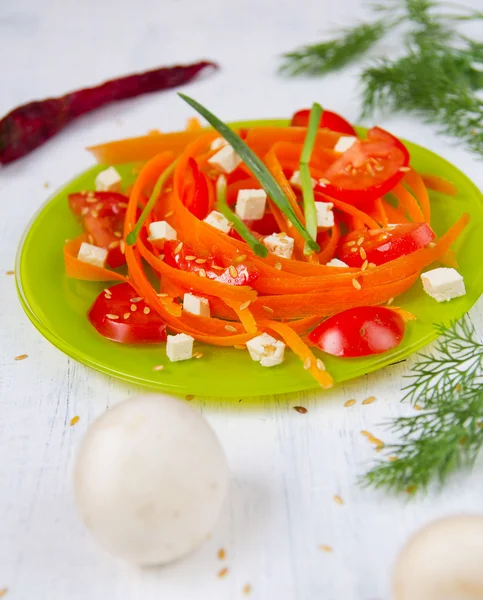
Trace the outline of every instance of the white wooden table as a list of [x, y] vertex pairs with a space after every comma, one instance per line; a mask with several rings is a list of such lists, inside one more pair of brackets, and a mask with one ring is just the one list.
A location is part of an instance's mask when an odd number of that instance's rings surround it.
[[[389, 439], [379, 423], [408, 409], [398, 403], [403, 378], [412, 360], [329, 391], [251, 399], [195, 399], [192, 404], [204, 413], [223, 443], [232, 471], [232, 490], [217, 530], [206, 545], [185, 560], [162, 569], [139, 570], [115, 560], [99, 549], [81, 525], [72, 502], [71, 471], [77, 445], [90, 422], [108, 407], [139, 390], [95, 372], [66, 357], [41, 337], [24, 315], [16, 295], [14, 277], [5, 273], [13, 268], [17, 243], [31, 216], [54, 190], [93, 162], [83, 148], [94, 142], [144, 133], [150, 129], [172, 130], [182, 128], [191, 111], [171, 91], [117, 104], [79, 121], [34, 154], [0, 171], [0, 403], [0, 589], [6, 587], [11, 600], [155, 600], [224, 600], [242, 598], [245, 584], [252, 585], [251, 597], [262, 600], [389, 600], [390, 568], [401, 545], [416, 528], [439, 515], [483, 510], [483, 480], [481, 469], [458, 477], [441, 491], [410, 501], [359, 488], [357, 480], [377, 456], [359, 431], [367, 429], [385, 440]], [[288, 115], [316, 100], [355, 121], [358, 117], [357, 68], [321, 79], [287, 80], [276, 75], [279, 53], [319, 37], [332, 26], [364, 15], [357, 0], [291, 2], [287, 0], [203, 0], [140, 0], [134, 2], [107, 0], [2, 0], [0, 7], [0, 114], [23, 102], [94, 84], [118, 74], [205, 58], [220, 61], [223, 70], [184, 89], [227, 120]], [[378, 123], [445, 156], [483, 187], [481, 163], [413, 118], [388, 115]], [[480, 332], [483, 328], [482, 302], [470, 313]], [[399, 40], [383, 42], [388, 52], [398, 47]], [[359, 402], [371, 394], [378, 399], [366, 407]], [[356, 407], [342, 407], [349, 397], [358, 399]], [[227, 550], [224, 562], [216, 558], [219, 548]], [[216, 574], [226, 565], [229, 573], [221, 580]], [[295, 412], [294, 405], [306, 406], [308, 414]], [[81, 418], [75, 428], [68, 425], [75, 414]], [[319, 545], [331, 545], [332, 553], [320, 551]], [[13, 357], [26, 353], [29, 358], [16, 362]], [[334, 501], [334, 494], [343, 498], [343, 506]]]

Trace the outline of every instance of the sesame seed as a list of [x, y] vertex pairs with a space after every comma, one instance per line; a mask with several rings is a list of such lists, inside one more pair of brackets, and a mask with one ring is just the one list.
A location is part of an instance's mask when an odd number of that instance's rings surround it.
[[22, 354], [17, 356], [13, 359], [16, 361], [20, 361], [24, 360], [29, 356], [26, 354]]
[[356, 404], [356, 400], [354, 399], [349, 399], [344, 403], [344, 407], [348, 407], [352, 406]]
[[120, 249], [122, 254], [126, 253], [125, 252], [125, 244], [124, 240], [121, 240], [120, 243]]
[[130, 309], [133, 313], [134, 312], [138, 309], [137, 308], [136, 304], [131, 304]]
[[218, 576], [219, 578], [223, 578], [228, 574], [229, 570], [227, 567], [225, 567], [218, 572]]
[[308, 411], [305, 407], [301, 406], [295, 406], [293, 407], [295, 411], [301, 414], [306, 414]]
[[356, 279], [352, 279], [352, 284], [355, 289], [360, 290], [361, 290], [361, 284]]
[[140, 297], [135, 297], [130, 299], [130, 302], [135, 303], [137, 303], [141, 301], [143, 299]]
[[188, 260], [195, 260], [196, 258], [196, 256], [190, 255], [188, 256], [186, 256], [185, 259]]
[[240, 305], [239, 310], [241, 311], [246, 309], [250, 305], [251, 301], [249, 300]]
[[8, 270], [7, 272], [6, 270], [6, 275], [14, 275], [15, 272], [12, 270]]
[[376, 264], [371, 262], [368, 263], [368, 268], [371, 269], [376, 268]]
[[217, 558], [220, 560], [225, 560], [226, 556], [226, 552], [224, 548], [222, 548], [218, 550], [217, 554]]
[[223, 271], [225, 270], [225, 267], [218, 265], [212, 265], [211, 268], [216, 270]]
[[379, 235], [377, 239], [377, 241], [383, 241], [387, 239], [388, 235], [384, 233], [380, 235]]
[[268, 306], [264, 305], [263, 304], [262, 309], [268, 313], [273, 314], [274, 312], [274, 310]]
[[91, 212], [91, 216], [94, 218], [98, 218], [99, 216], [99, 214], [97, 210], [93, 209]]
[[231, 332], [237, 332], [237, 329], [234, 327], [230, 325], [225, 325], [225, 327], [224, 327], [226, 331]]
[[159, 254], [158, 257], [159, 260], [164, 260], [165, 256], [164, 254]]
[[106, 293], [104, 294], [112, 295], [112, 291], [108, 288], [104, 288], [104, 290], [102, 290]]
[[114, 240], [108, 245], [108, 249], [113, 249], [119, 247], [120, 243], [120, 241], [118, 240]]
[[202, 267], [199, 271], [199, 276], [202, 277], [206, 277], [206, 272]]
[[428, 248], [432, 248], [436, 247], [436, 243], [434, 242], [429, 242], [428, 244]]
[[362, 236], [360, 237], [359, 237], [356, 243], [359, 246], [363, 243], [364, 239], [364, 237]]
[[[93, 204], [97, 202], [97, 200], [94, 195], [91, 195], [88, 194], [86, 198], [86, 202], [90, 204]], [[91, 192], [89, 193], [91, 194]]]
[[80, 418], [80, 417], [76, 415], [70, 421], [69, 425], [72, 426], [76, 425], [79, 422]]
[[164, 365], [157, 365], [153, 367], [153, 371], [161, 371], [165, 369]]
[[118, 231], [115, 231], [114, 234], [116, 237], [120, 238], [122, 237], [122, 233]]
[[238, 350], [245, 350], [246, 348], [246, 346], [244, 345], [234, 345], [234, 348]]
[[325, 371], [326, 369], [326, 368], [322, 360], [318, 358], [316, 360], [316, 365], [317, 369], [321, 371]]
[[375, 396], [371, 396], [369, 397], [368, 397], [362, 401], [362, 405], [367, 405], [372, 403], [376, 401], [376, 397]]
[[198, 352], [194, 355], [195, 359], [199, 359], [203, 357], [203, 353], [202, 352]]
[[112, 320], [116, 320], [119, 319], [119, 316], [115, 314], [108, 313], [107, 315], [106, 313], [106, 317]]
[[146, 307], [144, 307], [143, 312], [146, 316], [147, 315], [151, 312], [151, 310], [147, 305]]
[[248, 595], [251, 593], [252, 589], [252, 588], [251, 584], [248, 583], [243, 587], [242, 591], [244, 595]]
[[354, 247], [352, 247], [350, 251], [352, 253], [356, 253], [358, 252], [358, 248]]
[[229, 272], [231, 276], [231, 277], [236, 278], [238, 275], [238, 273], [236, 269], [232, 264], [229, 268]]
[[366, 169], [369, 175], [374, 176], [374, 174], [375, 174], [371, 164], [370, 163], [366, 163]]
[[168, 297], [169, 297], [169, 294], [165, 293], [157, 293], [157, 296], [161, 298]]
[[189, 401], [193, 400], [195, 396], [191, 394], [189, 394], [185, 396], [185, 398], [188, 402]]
[[274, 265], [274, 268], [278, 270], [281, 270], [282, 268], [282, 264], [280, 262], [276, 262]]
[[319, 549], [325, 552], [329, 553], [333, 551], [333, 548], [331, 546], [325, 545], [319, 545]]
[[123, 319], [125, 320], [129, 318], [131, 313], [129, 312], [127, 312], [123, 314]]
[[371, 433], [366, 430], [361, 430], [362, 431], [360, 433], [364, 436], [369, 438], [373, 437]]
[[306, 370], [310, 369], [312, 365], [312, 361], [310, 357], [307, 357], [304, 362], [304, 369]]
[[362, 259], [365, 260], [367, 258], [367, 254], [364, 248], [362, 247], [360, 247], [359, 253]]
[[366, 259], [361, 266], [361, 270], [363, 271], [367, 269], [368, 265], [368, 260]]
[[245, 261], [247, 257], [246, 253], [241, 255], [235, 258], [233, 262], [236, 264], [239, 264]]
[[357, 243], [354, 241], [350, 241], [345, 244], [349, 247], [351, 247], [355, 245]]
[[338, 495], [334, 495], [333, 500], [334, 498], [334, 502], [340, 505], [343, 505], [344, 503], [343, 499]]
[[179, 254], [179, 253], [183, 247], [183, 242], [179, 242], [179, 243], [176, 247], [174, 251], [174, 255]]
[[87, 215], [87, 214], [89, 211], [88, 207], [83, 207], [81, 211], [81, 215], [83, 216]]
[[165, 214], [165, 218], [171, 217], [174, 213], [174, 211], [172, 210], [170, 211], [169, 211]]
[[93, 234], [88, 234], [88, 242], [92, 244], [94, 243], [94, 239], [92, 235]]
[[206, 259], [200, 258], [199, 258], [194, 261], [198, 264], [202, 264], [206, 263]]
[[101, 210], [104, 206], [104, 203], [102, 202], [98, 202], [100, 203], [97, 203], [95, 207], [94, 207], [96, 211], [97, 211]]
[[402, 172], [408, 172], [412, 169], [408, 166], [403, 166], [399, 168], [399, 171]]
[[331, 182], [329, 180], [325, 178], [322, 178], [318, 180], [319, 185], [320, 185], [324, 187]]

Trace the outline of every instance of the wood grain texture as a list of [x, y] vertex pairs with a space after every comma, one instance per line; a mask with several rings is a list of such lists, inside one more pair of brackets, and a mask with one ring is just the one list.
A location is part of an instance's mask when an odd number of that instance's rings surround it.
[[[96, 546], [77, 518], [72, 501], [71, 470], [78, 444], [89, 423], [111, 405], [140, 391], [75, 363], [44, 340], [25, 317], [16, 296], [14, 278], [4, 273], [13, 269], [16, 246], [33, 213], [55, 188], [92, 163], [83, 146], [103, 140], [142, 133], [153, 128], [170, 130], [182, 127], [190, 111], [172, 91], [122, 103], [80, 120], [42, 148], [20, 162], [0, 170], [0, 195], [3, 205], [0, 236], [0, 588], [8, 588], [8, 597], [17, 600], [155, 600], [224, 600], [242, 598], [245, 584], [253, 586], [249, 597], [259, 600], [389, 600], [390, 569], [396, 554], [408, 536], [422, 524], [440, 515], [464, 512], [483, 512], [483, 480], [481, 463], [472, 474], [460, 474], [445, 489], [414, 500], [361, 489], [356, 481], [378, 455], [360, 432], [364, 428], [386, 442], [389, 436], [380, 423], [411, 409], [399, 403], [402, 379], [414, 359], [326, 392], [247, 399], [194, 398], [193, 406], [203, 412], [220, 438], [232, 469], [232, 488], [217, 529], [203, 548], [183, 561], [161, 569], [139, 570], [112, 559]], [[25, 101], [61, 93], [126, 72], [202, 58], [216, 59], [224, 66], [220, 74], [193, 83], [185, 89], [227, 119], [284, 116], [317, 100], [355, 121], [358, 115], [356, 68], [324, 79], [287, 80], [276, 75], [278, 54], [318, 37], [331, 26], [365, 14], [357, 0], [292, 2], [277, 0], [230, 2], [219, 0], [146, 0], [131, 2], [2, 0], [0, 11], [0, 40], [8, 52], [0, 52], [0, 114]], [[380, 124], [447, 157], [482, 187], [481, 163], [413, 119], [388, 115]], [[480, 301], [471, 314], [479, 332], [483, 332], [483, 305]], [[374, 394], [377, 402], [363, 406], [360, 401]], [[385, 50], [397, 48], [398, 40], [387, 40]], [[353, 407], [342, 406], [350, 397], [358, 401]], [[216, 576], [222, 567], [230, 569], [223, 579]], [[219, 548], [227, 550], [224, 561], [217, 557]], [[305, 415], [294, 410], [294, 405], [308, 408]], [[13, 357], [26, 353], [29, 358], [16, 362]], [[69, 423], [74, 416], [81, 417], [73, 427]], [[342, 505], [333, 500], [336, 494], [344, 500]], [[480, 0], [465, 3], [477, 7]], [[330, 545], [332, 553], [319, 549]]]

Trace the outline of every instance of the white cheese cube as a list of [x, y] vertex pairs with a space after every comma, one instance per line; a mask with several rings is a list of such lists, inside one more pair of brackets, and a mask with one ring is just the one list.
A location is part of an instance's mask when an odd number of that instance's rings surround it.
[[83, 242], [80, 247], [77, 257], [80, 261], [93, 265], [93, 266], [104, 267], [107, 259], [108, 250], [99, 247], [85, 242]]
[[266, 192], [261, 189], [246, 189], [242, 190], [239, 190], [236, 203], [235, 210], [236, 214], [243, 220], [259, 220], [263, 218], [265, 211], [267, 196]]
[[283, 362], [284, 358], [285, 344], [269, 335], [269, 334], [264, 333], [247, 342], [246, 345], [251, 357], [255, 361], [260, 362], [262, 366], [270, 367], [275, 366]]
[[292, 257], [294, 246], [294, 239], [288, 236], [283, 232], [281, 233], [275, 233], [268, 236], [264, 238], [263, 243], [271, 254], [282, 257], [282, 258], [291, 259]]
[[453, 268], [437, 268], [421, 274], [424, 291], [433, 298], [439, 302], [448, 301], [457, 297], [464, 296], [466, 292], [464, 281], [462, 276]]
[[219, 137], [215, 139], [214, 139], [210, 146], [211, 151], [212, 150], [217, 150], [222, 148], [227, 145], [228, 145], [228, 143], [223, 137]]
[[344, 262], [336, 258], [332, 258], [328, 263], [327, 261], [326, 266], [338, 267], [341, 268], [341, 267], [348, 268], [348, 265]]
[[156, 221], [149, 224], [149, 241], [166, 240], [177, 240], [177, 233], [175, 229], [171, 227], [169, 223], [165, 221]]
[[122, 181], [121, 177], [115, 168], [111, 166], [107, 169], [100, 172], [97, 176], [95, 180], [95, 187], [96, 191], [111, 191], [116, 192], [120, 190]]
[[334, 215], [332, 210], [333, 208], [333, 203], [327, 202], [320, 202], [316, 201], [315, 203], [317, 219], [317, 226], [326, 228], [334, 226]]
[[224, 173], [228, 174], [233, 172], [240, 164], [242, 160], [238, 154], [234, 150], [230, 144], [226, 144], [215, 154], [208, 160], [209, 164], [215, 167]]
[[227, 234], [229, 233], [232, 227], [232, 223], [221, 213], [217, 211], [213, 211], [203, 220], [208, 224]]
[[195, 295], [190, 293], [185, 293], [183, 300], [183, 310], [189, 313], [205, 317], [210, 317], [210, 307], [208, 299], [201, 297]]
[[193, 355], [193, 346], [194, 338], [184, 333], [181, 333], [176, 335], [168, 335], [167, 337], [166, 352], [167, 356], [171, 362], [181, 361], [191, 359]]
[[[300, 170], [295, 170], [297, 171], [294, 171], [292, 176], [290, 179], [290, 183], [298, 187], [302, 187], [301, 175]], [[316, 188], [315, 187], [317, 183], [316, 179], [315, 179], [311, 177], [312, 188]]]
[[349, 149], [357, 140], [357, 138], [353, 136], [341, 136], [338, 140], [334, 148], [335, 152], [343, 153]]

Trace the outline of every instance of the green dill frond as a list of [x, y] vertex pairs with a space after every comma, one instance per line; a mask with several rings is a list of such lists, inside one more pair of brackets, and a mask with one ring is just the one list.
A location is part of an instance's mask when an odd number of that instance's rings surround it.
[[380, 20], [372, 24], [363, 24], [342, 31], [339, 38], [316, 44], [305, 46], [283, 55], [284, 61], [280, 67], [280, 71], [291, 76], [304, 74], [313, 75], [319, 75], [342, 68], [368, 51], [388, 31], [388, 22]]

